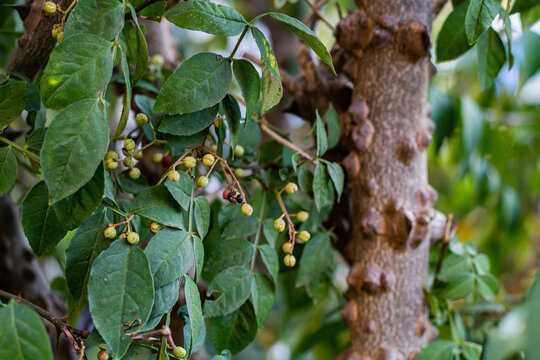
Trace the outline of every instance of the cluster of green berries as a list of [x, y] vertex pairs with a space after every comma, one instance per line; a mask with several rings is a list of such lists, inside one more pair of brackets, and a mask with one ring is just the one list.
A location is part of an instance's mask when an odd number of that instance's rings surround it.
[[[126, 139], [124, 142], [124, 145], [122, 149], [122, 153], [126, 156], [122, 161], [123, 165], [130, 168], [129, 175], [132, 179], [136, 180], [141, 176], [141, 172], [139, 168], [134, 168], [134, 159], [138, 160], [142, 159], [142, 150], [140, 149], [135, 150], [136, 145], [134, 140], [130, 139]], [[109, 151], [105, 156], [105, 166], [107, 170], [115, 170], [118, 166], [119, 161], [118, 154], [114, 151]]]
[[[183, 163], [186, 167], [190, 169], [195, 168], [197, 163], [197, 159], [191, 156], [184, 157]], [[205, 154], [202, 159], [203, 164], [210, 167], [210, 166], [214, 165], [215, 161], [215, 157], [211, 154]], [[179, 172], [174, 169], [169, 172], [167, 176], [170, 181], [175, 182], [179, 181], [180, 177]], [[197, 185], [203, 188], [207, 186], [209, 182], [209, 178], [206, 176], [200, 176], [197, 180]], [[163, 163], [164, 158], [160, 157], [161, 153], [156, 153], [158, 154], [154, 154], [155, 159], [152, 159], [157, 162], [160, 161]]]
[[[124, 232], [120, 235], [120, 239], [126, 237], [128, 242], [131, 244], [136, 244], [139, 242], [140, 238], [139, 239], [139, 234], [135, 232], [131, 232], [127, 233], [127, 236]], [[117, 235], [116, 227], [112, 224], [108, 224], [110, 225], [105, 229], [104, 233], [104, 237], [108, 239], [115, 239]]]
[[53, 28], [51, 32], [52, 37], [56, 39], [60, 44], [64, 39], [64, 33], [63, 33], [61, 24], [56, 24], [52, 26], [54, 27]]

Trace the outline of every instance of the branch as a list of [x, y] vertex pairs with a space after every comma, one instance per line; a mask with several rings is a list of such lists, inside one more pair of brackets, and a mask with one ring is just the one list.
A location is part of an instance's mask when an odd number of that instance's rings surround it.
[[335, 30], [333, 25], [320, 13], [319, 9], [325, 2], [325, 1], [320, 3], [316, 5], [311, 2], [310, 0], [306, 0], [306, 2], [309, 6], [315, 17], [321, 21], [322, 21], [333, 31]]
[[260, 125], [261, 129], [268, 135], [278, 142], [296, 152], [299, 153], [305, 158], [312, 161], [313, 157], [297, 146], [289, 141], [285, 139], [275, 132], [268, 127], [265, 122], [261, 122]]

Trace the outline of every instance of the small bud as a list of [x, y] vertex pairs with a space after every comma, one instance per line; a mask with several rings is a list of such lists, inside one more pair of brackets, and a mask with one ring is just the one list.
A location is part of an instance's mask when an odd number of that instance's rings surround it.
[[150, 59], [151, 62], [155, 65], [159, 67], [162, 67], [164, 64], [165, 59], [164, 59], [163, 55], [159, 54], [154, 54]]
[[141, 172], [139, 168], [134, 168], [130, 170], [129, 175], [133, 180], [135, 180], [139, 178], [141, 174]]
[[130, 151], [134, 150], [136, 145], [134, 140], [132, 139], [126, 139], [124, 142], [124, 146], [123, 146], [126, 150]]
[[208, 177], [204, 176], [200, 176], [197, 180], [197, 185], [203, 188], [207, 186], [209, 181]]
[[64, 34], [63, 32], [59, 32], [57, 36], [56, 37], [58, 43], [62, 43], [64, 39]]
[[175, 347], [173, 351], [173, 355], [178, 358], [184, 358], [187, 354], [186, 350], [182, 347], [178, 346], [176, 347]]
[[234, 152], [235, 156], [239, 157], [243, 156], [245, 152], [244, 148], [240, 145], [236, 145]]
[[100, 360], [108, 360], [109, 358], [109, 356], [107, 352], [105, 351], [107, 350], [101, 349], [97, 356], [97, 359]]
[[50, 1], [46, 1], [43, 8], [43, 11], [49, 14], [52, 14], [56, 12], [57, 10], [57, 6], [54, 2]]
[[110, 226], [106, 228], [104, 232], [104, 237], [108, 239], [112, 239], [116, 238], [116, 233], [117, 235], [116, 229], [114, 226]]
[[110, 160], [117, 160], [118, 158], [118, 154], [114, 151], [110, 151], [106, 153], [105, 157], [105, 161]]
[[237, 178], [243, 178], [245, 175], [245, 173], [243, 169], [239, 168], [238, 168], [234, 170], [234, 173]]
[[118, 166], [118, 162], [111, 159], [105, 162], [105, 166], [107, 170], [115, 170]]
[[284, 258], [284, 262], [285, 266], [290, 267], [294, 267], [296, 263], [296, 260], [294, 256], [290, 254], [287, 254]]
[[242, 213], [247, 216], [251, 216], [253, 212], [253, 210], [252, 206], [246, 203], [245, 202], [242, 206]]
[[213, 124], [216, 128], [217, 128], [221, 127], [223, 124], [223, 119], [219, 116], [218, 116], [214, 119]]
[[127, 148], [122, 148], [122, 154], [127, 157], [132, 157], [133, 155], [133, 151], [129, 150], [125, 149]]
[[148, 123], [148, 117], [143, 113], [138, 113], [135, 118], [137, 125], [142, 126]]
[[311, 236], [309, 232], [304, 230], [305, 231], [301, 231], [298, 235], [299, 240], [303, 242], [308, 242], [310, 240]]
[[133, 157], [137, 160], [141, 160], [143, 155], [143, 153], [142, 149], [138, 149], [134, 152]]
[[57, 38], [58, 35], [61, 31], [61, 26], [60, 24], [57, 24], [53, 25], [53, 28], [51, 32], [53, 38]]
[[180, 175], [178, 171], [174, 170], [170, 172], [167, 174], [168, 178], [171, 182], [176, 182], [180, 180]]
[[205, 154], [202, 161], [207, 166], [212, 166], [214, 163], [215, 159], [213, 155], [211, 154]]
[[309, 213], [305, 211], [301, 211], [297, 213], [296, 217], [298, 221], [303, 222], [307, 221], [309, 217]]
[[298, 192], [298, 188], [297, 184], [291, 182], [286, 185], [285, 190], [288, 194], [294, 194], [297, 190]]
[[274, 227], [278, 232], [282, 232], [285, 228], [285, 221], [282, 219], [279, 218], [274, 221]]
[[150, 225], [150, 228], [151, 232], [155, 234], [159, 232], [162, 228], [160, 224], [156, 222], [152, 222]]
[[129, 243], [134, 245], [138, 243], [139, 241], [139, 234], [135, 232], [131, 232], [127, 234], [127, 240]]
[[161, 153], [154, 153], [152, 159], [153, 162], [157, 163], [161, 163], [163, 159], [163, 154]]
[[196, 160], [195, 158], [191, 156], [188, 156], [184, 158], [184, 165], [189, 168], [194, 168], [196, 165]]
[[123, 159], [123, 164], [124, 166], [129, 168], [133, 167], [134, 163], [134, 160], [130, 157]]
[[292, 248], [292, 244], [289, 242], [287, 242], [282, 245], [282, 251], [285, 253], [290, 253], [290, 252]]
[[126, 233], [124, 232], [120, 234], [119, 237], [120, 239], [125, 238], [126, 238]]

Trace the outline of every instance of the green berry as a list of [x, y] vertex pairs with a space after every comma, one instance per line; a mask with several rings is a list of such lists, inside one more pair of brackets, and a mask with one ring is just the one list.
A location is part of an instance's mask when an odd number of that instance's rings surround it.
[[178, 346], [176, 347], [175, 347], [173, 351], [173, 355], [178, 358], [184, 358], [187, 354], [186, 350], [182, 347]]
[[290, 252], [292, 248], [292, 244], [289, 242], [287, 242], [282, 245], [282, 251], [285, 253], [290, 253]]
[[245, 152], [244, 148], [240, 145], [236, 145], [234, 152], [235, 156], [239, 157], [243, 156]]
[[212, 166], [214, 164], [215, 160], [214, 156], [211, 154], [205, 154], [202, 161], [203, 161], [204, 165], [208, 166]]
[[57, 24], [53, 25], [53, 28], [51, 32], [53, 38], [57, 38], [58, 35], [61, 31], [61, 26], [60, 24]]
[[253, 212], [253, 210], [252, 206], [246, 203], [244, 203], [241, 210], [243, 214], [247, 216], [251, 216]]
[[138, 113], [135, 118], [136, 122], [139, 126], [142, 126], [148, 123], [148, 117], [143, 113]]
[[168, 176], [168, 179], [172, 182], [176, 182], [180, 180], [180, 175], [178, 171], [174, 170], [173, 170], [169, 172], [167, 176]]
[[55, 13], [57, 10], [57, 6], [54, 2], [50, 1], [46, 1], [48, 2], [45, 2], [43, 9], [45, 13], [51, 14]]
[[285, 266], [290, 267], [294, 267], [296, 263], [296, 260], [294, 256], [290, 254], [287, 254], [284, 258], [284, 262]]
[[104, 234], [105, 238], [109, 239], [113, 239], [117, 237], [116, 236], [117, 232], [115, 227], [111, 225], [105, 229]]
[[217, 152], [218, 148], [216, 144], [212, 144], [210, 147], [210, 150], [214, 152]]
[[285, 228], [286, 225], [284, 220], [279, 218], [274, 221], [274, 227], [278, 232], [282, 232]]
[[234, 170], [234, 173], [237, 178], [243, 178], [245, 175], [245, 173], [243, 169], [239, 168], [238, 168]]
[[139, 234], [135, 232], [131, 232], [127, 234], [127, 240], [129, 243], [134, 245], [138, 243], [139, 241]]
[[123, 159], [123, 164], [124, 166], [129, 168], [133, 167], [134, 163], [134, 160], [130, 157]]
[[164, 61], [165, 61], [164, 57], [160, 54], [154, 54], [150, 59], [151, 62], [155, 65], [161, 67], [164, 65]]
[[105, 158], [106, 162], [108, 160], [117, 160], [118, 158], [118, 154], [114, 151], [110, 151], [106, 153]]
[[57, 36], [56, 37], [58, 43], [62, 43], [64, 39], [64, 34], [63, 32], [59, 32]]
[[309, 232], [305, 231], [301, 231], [298, 235], [299, 240], [303, 242], [307, 242], [309, 241], [311, 236]]
[[200, 176], [197, 180], [197, 185], [203, 188], [207, 186], [209, 181], [208, 177], [204, 176]]
[[101, 349], [97, 356], [97, 359], [100, 360], [108, 360], [109, 358], [109, 356], [107, 352], [105, 351], [107, 350]]
[[122, 148], [122, 152], [124, 156], [131, 157], [133, 156], [133, 151], [129, 150], [125, 149], [127, 148]]
[[160, 224], [156, 222], [152, 222], [150, 225], [150, 228], [151, 232], [155, 234], [159, 232], [162, 228]]
[[139, 168], [134, 168], [130, 170], [129, 175], [133, 180], [135, 180], [139, 178], [141, 174], [141, 172]]
[[143, 153], [142, 149], [138, 149], [134, 152], [133, 156], [135, 159], [140, 160], [142, 159]]
[[111, 159], [105, 161], [105, 166], [107, 170], [115, 170], [118, 166], [118, 162]]
[[153, 162], [157, 163], [161, 163], [163, 159], [163, 154], [158, 152], [159, 153], [154, 153], [152, 159]]
[[132, 139], [127, 139], [124, 141], [124, 145], [123, 148], [129, 151], [131, 151], [135, 149], [136, 145], [135, 141]]
[[296, 216], [297, 220], [301, 222], [305, 222], [309, 217], [309, 213], [305, 211], [299, 211]]
[[291, 182], [286, 185], [285, 190], [288, 194], [294, 194], [297, 190], [298, 192], [298, 186], [294, 183]]
[[215, 118], [213, 122], [213, 125], [217, 128], [221, 127], [223, 124], [223, 119], [219, 116]]
[[194, 168], [196, 165], [196, 160], [195, 158], [191, 156], [188, 156], [184, 158], [184, 165], [189, 168]]

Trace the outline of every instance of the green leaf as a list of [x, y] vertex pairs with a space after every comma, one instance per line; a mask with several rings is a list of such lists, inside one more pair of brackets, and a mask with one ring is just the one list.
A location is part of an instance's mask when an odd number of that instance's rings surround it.
[[42, 321], [38, 314], [34, 310], [23, 304], [12, 301], [5, 307], [0, 307], [0, 335], [0, 359], [27, 360], [33, 360], [37, 359], [44, 360], [53, 360], [52, 352], [49, 338]]
[[161, 340], [161, 343], [158, 358], [156, 359], [161, 360], [169, 360], [169, 356], [167, 352], [167, 341], [166, 337], [163, 336]]
[[215, 251], [212, 251], [211, 256], [208, 257], [205, 266], [205, 270], [216, 272], [222, 271], [234, 265], [242, 266], [247, 264], [252, 260], [254, 253], [254, 247], [250, 242], [243, 239], [229, 239], [220, 242]]
[[316, 127], [317, 149], [317, 156], [321, 156], [327, 151], [328, 147], [328, 142], [327, 135], [324, 123], [323, 122], [319, 115], [318, 111], [316, 109]]
[[72, 36], [80, 34], [92, 34], [97, 35], [105, 39], [110, 41], [114, 40], [121, 30], [124, 24], [124, 11], [121, 2], [116, 0], [79, 0], [71, 13], [70, 13], [65, 25], [64, 34], [66, 39]]
[[275, 250], [270, 244], [265, 244], [258, 247], [261, 257], [271, 276], [274, 282], [277, 283], [277, 279], [279, 270], [279, 261]]
[[234, 74], [242, 92], [242, 95], [246, 103], [245, 127], [252, 116], [256, 109], [257, 104], [259, 100], [261, 84], [258, 72], [253, 65], [249, 61], [242, 59], [236, 59], [233, 63], [233, 68]]
[[203, 269], [204, 263], [205, 253], [204, 246], [202, 241], [198, 236], [194, 235], [192, 235], [193, 245], [193, 250], [195, 258], [195, 281], [197, 281], [200, 277]]
[[474, 279], [471, 273], [465, 273], [460, 276], [455, 278], [444, 287], [440, 294], [442, 298], [454, 300], [464, 297], [468, 295], [473, 291], [474, 287]]
[[66, 229], [71, 230], [75, 229], [85, 221], [98, 207], [101, 203], [102, 198], [104, 194], [105, 178], [104, 168], [101, 162], [92, 178], [92, 179], [75, 193], [54, 204], [53, 207], [57, 217]]
[[331, 149], [338, 145], [341, 132], [341, 125], [339, 115], [331, 104], [323, 119], [328, 125], [328, 148]]
[[461, 102], [461, 114], [463, 126], [462, 133], [464, 148], [467, 154], [471, 154], [477, 147], [483, 134], [484, 124], [484, 115], [481, 108], [479, 106], [470, 96], [467, 95], [462, 97]]
[[332, 70], [335, 75], [336, 73], [332, 63], [332, 58], [328, 50], [315, 33], [302, 22], [294, 18], [282, 13], [271, 12], [268, 15], [273, 18], [282, 22], [291, 28], [292, 31], [314, 51]]
[[225, 116], [231, 136], [231, 146], [234, 150], [238, 140], [238, 136], [240, 129], [240, 125], [241, 115], [240, 108], [236, 99], [232, 95], [228, 94], [222, 99], [222, 105]]
[[500, 6], [500, 1], [496, 0], [471, 0], [467, 10], [465, 21], [465, 28], [469, 44], [474, 44], [479, 37], [490, 27], [492, 22], [499, 12]]
[[257, 333], [257, 321], [253, 306], [248, 300], [237, 310], [230, 314], [212, 319], [210, 326], [212, 342], [216, 351], [222, 351], [226, 349], [230, 350], [232, 354], [236, 354], [242, 350], [253, 341]]
[[[141, 10], [139, 14], [146, 17], [158, 18], [157, 21], [161, 20], [160, 18], [164, 15], [167, 3], [167, 1], [156, 1], [150, 5]], [[129, 0], [133, 7], [137, 7], [142, 5], [146, 3], [146, 0]]]
[[200, 197], [195, 198], [195, 222], [197, 229], [197, 231], [201, 239], [205, 238], [209, 228], [210, 222], [210, 206], [209, 202], [207, 198], [203, 196], [198, 196]]
[[426, 347], [416, 356], [415, 360], [453, 360], [453, 342], [445, 340], [435, 340]]
[[522, 74], [524, 82], [535, 75], [540, 68], [540, 52], [536, 51], [540, 45], [540, 35], [530, 30], [523, 34], [521, 38], [523, 53]]
[[120, 52], [121, 58], [121, 64], [125, 85], [125, 92], [123, 96], [123, 106], [122, 111], [119, 122], [113, 137], [116, 138], [121, 136], [124, 131], [127, 124], [131, 108], [132, 90], [130, 78], [130, 70], [126, 54], [123, 50]]
[[213, 53], [199, 53], [184, 62], [167, 80], [163, 85], [154, 106], [154, 110], [168, 114], [183, 114], [190, 113], [211, 107], [221, 101], [230, 89], [232, 73], [231, 69], [230, 60]]
[[466, 256], [458, 255], [454, 254], [450, 254], [444, 261], [440, 272], [438, 275], [439, 279], [446, 282], [450, 282], [464, 274], [470, 274], [472, 270], [471, 264]]
[[25, 235], [28, 239], [30, 245], [37, 256], [40, 256], [52, 249], [65, 235], [67, 231], [59, 221], [52, 206], [49, 206], [48, 201], [49, 195], [45, 182], [41, 181], [34, 186], [23, 201], [22, 210], [22, 223]]
[[504, 46], [497, 32], [491, 28], [479, 38], [477, 46], [477, 64], [478, 76], [481, 90], [484, 91], [488, 89], [493, 85], [494, 81], [502, 67], [506, 61], [506, 55]]
[[[254, 216], [247, 217], [241, 213], [241, 206], [232, 204], [230, 204], [221, 211], [220, 216], [220, 223], [223, 229], [222, 234], [222, 238], [242, 238], [256, 234], [259, 224], [258, 219]], [[226, 215], [232, 216], [224, 222], [222, 221], [222, 217]]]
[[328, 172], [331, 179], [338, 195], [338, 202], [340, 199], [341, 195], [343, 191], [344, 183], [344, 173], [342, 167], [337, 163], [327, 163]]
[[460, 56], [472, 47], [468, 42], [464, 25], [467, 12], [467, 2], [465, 2], [456, 7], [447, 17], [439, 33], [436, 44], [436, 56], [437, 62], [440, 62], [452, 60]]
[[232, 36], [240, 34], [247, 24], [246, 20], [237, 11], [232, 8], [221, 5], [215, 4], [209, 1], [189, 1], [180, 3], [167, 12], [165, 16], [167, 20], [182, 28], [193, 30], [202, 31], [210, 34]]
[[250, 271], [240, 266], [234, 266], [225, 270], [217, 275], [209, 286], [207, 292], [208, 296], [212, 296], [217, 300], [206, 300], [204, 312], [205, 317], [215, 317], [230, 314], [239, 308], [250, 296], [252, 283], [254, 279]]
[[112, 74], [112, 43], [96, 35], [86, 34], [80, 34], [69, 37], [56, 47], [50, 57], [41, 79], [40, 85], [43, 102], [47, 108], [60, 109], [68, 105], [84, 99], [94, 98], [100, 95], [106, 87]]
[[119, 239], [113, 243], [109, 249], [101, 253], [92, 265], [88, 287], [89, 308], [94, 323], [100, 334], [109, 346], [113, 356], [120, 358], [126, 353], [132, 338], [124, 333], [134, 332], [138, 328], [137, 324], [143, 325], [148, 318], [152, 308], [154, 296], [154, 289], [152, 275], [149, 262], [144, 252], [136, 246], [132, 246], [123, 239]]
[[219, 109], [219, 104], [217, 104], [212, 107], [192, 113], [180, 115], [164, 116], [158, 130], [161, 132], [176, 135], [180, 135], [184, 136], [196, 134], [210, 126], [213, 122]]
[[262, 86], [261, 115], [263, 115], [273, 110], [280, 101], [283, 95], [283, 88], [280, 80], [274, 77], [272, 72], [269, 71], [266, 63], [262, 63], [261, 67], [262, 69]]
[[169, 192], [177, 202], [184, 210], [188, 211], [190, 206], [191, 199], [191, 195], [193, 190], [193, 181], [188, 173], [184, 172], [180, 172], [180, 180], [177, 182], [172, 182], [168, 180], [165, 182], [165, 186], [166, 186]]
[[[129, 8], [131, 13], [132, 19], [135, 24], [136, 28], [136, 39], [137, 43], [136, 56], [136, 61], [135, 72], [132, 85], [136, 84], [140, 80], [143, 78], [146, 73], [148, 67], [149, 59], [147, 43], [146, 41], [144, 32], [137, 20], [137, 14], [132, 4], [129, 3], [125, 5]], [[128, 29], [131, 23], [126, 23], [124, 30]], [[128, 44], [128, 49], [131, 49], [130, 44]], [[132, 54], [128, 54], [131, 60]], [[150, 8], [148, 6], [145, 10]]]
[[[281, 85], [281, 78], [279, 72], [278, 64], [274, 53], [272, 48], [262, 32], [256, 27], [251, 28], [252, 35], [256, 42], [258, 48], [260, 52], [263, 62], [269, 69], [271, 73], [277, 82]], [[263, 89], [264, 87], [264, 76], [263, 78]]]
[[31, 132], [26, 145], [28, 150], [33, 152], [37, 154], [40, 154], [43, 145], [44, 139], [47, 129], [48, 128], [38, 128]]
[[325, 272], [328, 267], [332, 265], [333, 261], [333, 250], [328, 236], [323, 234], [318, 234], [308, 241], [304, 248], [299, 267], [298, 275], [296, 281], [296, 287], [297, 287], [307, 284]]
[[482, 353], [482, 346], [479, 344], [474, 343], [470, 342], [464, 342], [460, 345], [463, 356], [467, 360], [480, 360], [480, 357]]
[[87, 286], [90, 275], [90, 270], [94, 261], [102, 251], [106, 250], [112, 242], [104, 237], [104, 232], [109, 223], [105, 213], [100, 211], [90, 217], [80, 226], [72, 237], [66, 252], [66, 257], [65, 274], [68, 287], [71, 295], [78, 308], [82, 309], [87, 300]]
[[188, 355], [199, 350], [204, 343], [204, 338], [199, 337], [201, 333], [205, 335], [205, 324], [202, 312], [200, 296], [197, 285], [188, 275], [184, 275], [185, 281], [185, 288], [184, 286], [186, 303], [189, 315], [189, 325], [191, 329], [191, 343], [189, 348]]
[[515, 0], [515, 1], [512, 6], [510, 14], [521, 12], [520, 13], [531, 9], [539, 5], [538, 1], [536, 0]]
[[488, 300], [493, 299], [499, 290], [499, 284], [497, 278], [490, 274], [479, 275], [476, 279], [477, 281], [478, 290], [482, 297]]
[[320, 211], [323, 205], [326, 201], [328, 196], [328, 192], [326, 172], [324, 164], [321, 162], [317, 162], [314, 173], [313, 186], [314, 200], [318, 211]]
[[144, 190], [137, 195], [131, 207], [130, 214], [136, 214], [167, 226], [180, 229], [185, 230], [184, 220], [179, 207], [164, 185], [159, 185]]
[[15, 119], [20, 116], [25, 107], [26, 87], [26, 82], [17, 82], [9, 84], [0, 87], [0, 128], [10, 124]]
[[170, 310], [176, 301], [180, 290], [180, 279], [178, 279], [166, 284], [156, 291], [154, 301], [154, 306], [152, 307], [152, 311], [148, 319], [144, 325], [141, 329], [141, 331], [148, 331], [155, 328], [161, 321], [166, 311], [170, 311]]
[[107, 151], [109, 139], [109, 128], [105, 112], [99, 108], [103, 105], [96, 99], [89, 100], [83, 100], [68, 106], [56, 115], [46, 133], [41, 154], [41, 164], [44, 178], [50, 191], [50, 202], [55, 203], [73, 194], [90, 181]]
[[223, 350], [220, 355], [216, 355], [211, 358], [211, 360], [231, 360], [231, 354], [229, 350], [227, 349], [228, 350]]
[[0, 196], [3, 196], [9, 192], [15, 183], [17, 175], [17, 160], [11, 146], [0, 148]]
[[490, 261], [488, 256], [484, 254], [480, 254], [473, 258], [473, 264], [475, 268], [477, 273], [481, 275], [483, 274], [487, 274], [489, 272], [490, 268]]
[[276, 230], [275, 229], [273, 225], [274, 221], [274, 219], [265, 219], [263, 223], [263, 233], [265, 237], [265, 238], [272, 247], [275, 247], [277, 239], [278, 239], [280, 233]]
[[272, 283], [267, 276], [263, 274], [257, 273], [255, 276], [255, 280], [252, 285], [251, 301], [253, 304], [257, 322], [258, 328], [261, 328], [264, 324], [273, 307], [275, 298], [274, 287]]

